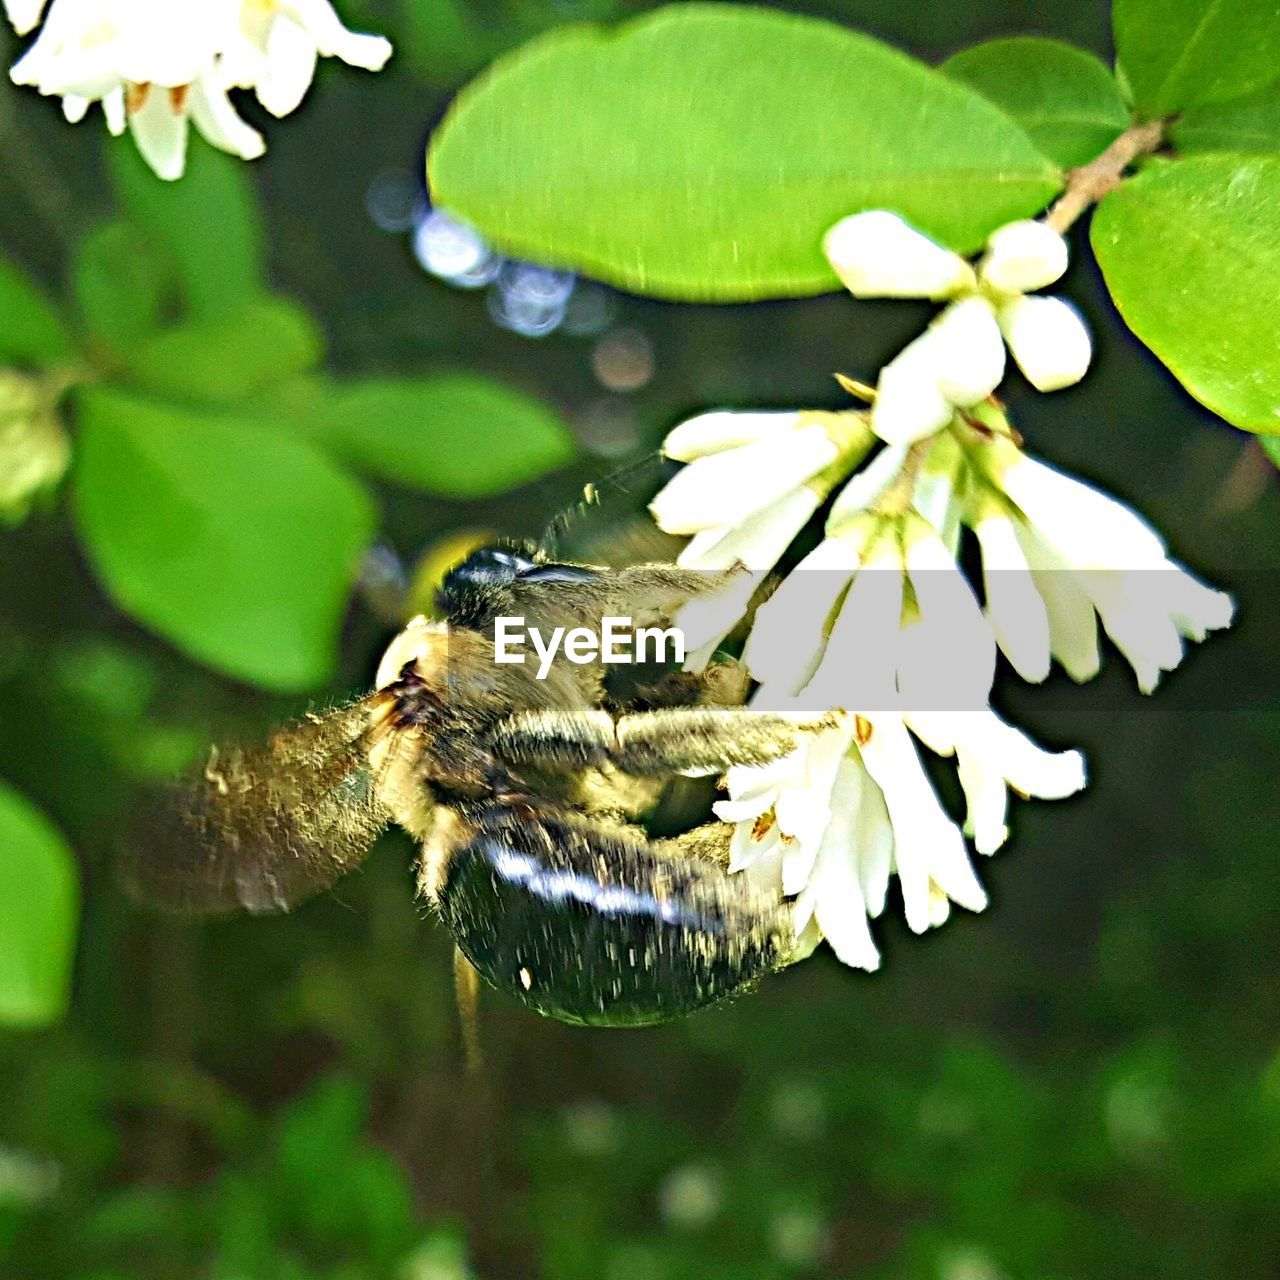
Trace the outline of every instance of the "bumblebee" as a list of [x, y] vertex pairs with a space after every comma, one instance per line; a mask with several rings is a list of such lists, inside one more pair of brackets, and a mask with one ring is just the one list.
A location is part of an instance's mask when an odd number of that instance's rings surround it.
[[673, 775], [717, 775], [732, 765], [764, 763], [784, 755], [831, 717], [786, 716], [742, 707], [746, 681], [735, 663], [714, 664], [702, 673], [609, 669], [599, 662], [557, 662], [543, 680], [529, 667], [494, 662], [494, 620], [514, 614], [550, 626], [598, 627], [605, 616], [626, 615], [634, 625], [669, 620], [679, 605], [721, 583], [721, 577], [655, 563], [616, 570], [551, 562], [512, 546], [476, 551], [446, 576], [437, 599], [442, 621], [415, 620], [390, 644], [371, 695], [281, 730], [263, 747], [214, 750], [201, 776], [151, 808], [152, 832], [126, 852], [126, 877], [135, 894], [181, 912], [285, 912], [359, 865], [385, 826], [398, 823], [419, 843], [418, 890], [452, 935], [459, 951], [486, 981], [541, 1014], [579, 1025], [634, 1026], [659, 1023], [737, 994], [800, 957], [790, 905], [728, 870], [728, 825], [714, 821], [668, 839], [650, 839], [640, 821]]

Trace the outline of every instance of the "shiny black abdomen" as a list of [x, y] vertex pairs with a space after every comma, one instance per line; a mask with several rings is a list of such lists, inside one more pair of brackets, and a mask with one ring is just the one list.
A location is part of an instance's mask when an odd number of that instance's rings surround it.
[[784, 964], [792, 943], [789, 913], [742, 879], [706, 863], [664, 857], [627, 832], [604, 829], [577, 815], [520, 814], [495, 809], [468, 844], [454, 854], [438, 896], [438, 906], [460, 949], [488, 981], [545, 1015], [573, 1023], [609, 1026], [636, 1026], [660, 1022], [728, 997]]

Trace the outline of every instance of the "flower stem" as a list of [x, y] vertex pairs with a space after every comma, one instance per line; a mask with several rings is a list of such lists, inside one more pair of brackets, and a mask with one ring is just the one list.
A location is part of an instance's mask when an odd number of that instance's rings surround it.
[[1120, 184], [1125, 171], [1138, 157], [1154, 153], [1164, 143], [1166, 121], [1154, 121], [1134, 125], [1121, 134], [1107, 149], [1091, 162], [1070, 172], [1066, 189], [1044, 219], [1047, 225], [1063, 234], [1088, 209]]

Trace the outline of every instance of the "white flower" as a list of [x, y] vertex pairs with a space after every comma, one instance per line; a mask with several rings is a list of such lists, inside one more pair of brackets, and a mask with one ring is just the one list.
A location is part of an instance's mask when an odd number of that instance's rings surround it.
[[[984, 516], [976, 520], [988, 583], [988, 608], [1002, 649], [1025, 679], [1036, 680], [1046, 675], [1051, 653], [1076, 680], [1088, 679], [1098, 672], [1099, 660], [1094, 612], [1133, 668], [1144, 693], [1154, 690], [1162, 672], [1174, 669], [1183, 657], [1185, 638], [1201, 642], [1209, 632], [1229, 626], [1235, 609], [1229, 595], [1206, 586], [1169, 558], [1163, 540], [1141, 517], [1112, 497], [1033, 458], [1005, 440], [984, 444], [978, 455], [988, 477], [1012, 503], [1013, 513], [1004, 517]], [[1044, 610], [1026, 589], [1028, 575]]]
[[824, 237], [824, 248], [832, 267], [855, 296], [923, 297], [951, 302], [934, 323], [881, 371], [871, 421], [874, 431], [890, 444], [919, 440], [948, 424], [956, 409], [970, 408], [990, 396], [1004, 375], [1006, 342], [1028, 381], [1044, 392], [1076, 383], [1086, 372], [1092, 351], [1088, 332], [1075, 309], [1062, 299], [1023, 296], [1027, 291], [1053, 284], [1067, 268], [1067, 247], [1061, 235], [1042, 222], [1026, 220], [1001, 226], [989, 239], [986, 252], [976, 268], [885, 210], [855, 214], [836, 223]]
[[5, 0], [5, 12], [11, 24], [19, 35], [25, 35], [35, 27], [44, 8], [45, 0]]
[[1007, 840], [1006, 810], [1009, 792], [1046, 799], [1061, 799], [1080, 791], [1086, 783], [1084, 760], [1080, 751], [1047, 752], [989, 708], [979, 711], [908, 713], [907, 722], [915, 734], [937, 755], [957, 758], [959, 779], [967, 802], [966, 834], [973, 837], [977, 851], [989, 856]]
[[819, 416], [787, 411], [783, 413], [733, 415], [720, 413], [707, 415], [710, 425], [697, 418], [674, 429], [663, 449], [669, 455], [687, 463], [650, 503], [650, 510], [659, 527], [672, 534], [692, 534], [714, 529], [726, 530], [740, 526], [752, 515], [802, 486], [836, 460], [841, 448]]
[[893, 831], [894, 865], [901, 885], [904, 912], [909, 927], [918, 934], [948, 918], [950, 900], [977, 912], [985, 908], [988, 899], [973, 869], [961, 830], [944, 811], [901, 717], [882, 715], [867, 717], [869, 730], [860, 735], [859, 750], [864, 766], [883, 794]]
[[[715, 804], [716, 816], [734, 825], [729, 869], [748, 875], [759, 884], [794, 900], [798, 935], [815, 925], [844, 963], [869, 970], [879, 967], [879, 956], [868, 922], [883, 912], [891, 874], [898, 874], [907, 924], [918, 934], [947, 920], [952, 901], [974, 912], [984, 909], [988, 898], [974, 871], [964, 836], [973, 835], [978, 851], [990, 855], [1005, 841], [1008, 792], [1054, 799], [1072, 795], [1085, 784], [1084, 763], [1079, 751], [1047, 752], [986, 708], [979, 711], [897, 714], [891, 711], [846, 717], [839, 725], [807, 737], [805, 743], [782, 761], [730, 769], [724, 780], [730, 797]], [[965, 833], [944, 809], [922, 764], [911, 733], [937, 754], [956, 758], [968, 810]]]
[[[40, 35], [9, 72], [13, 81], [62, 98], [64, 114], [73, 123], [83, 118], [92, 102], [101, 102], [109, 130], [118, 135], [128, 126], [142, 155], [161, 178], [174, 179], [183, 174], [189, 121], [215, 146], [249, 160], [263, 154], [262, 137], [239, 117], [227, 94], [233, 88], [253, 89], [265, 109], [278, 116], [294, 110], [310, 85], [318, 56], [335, 56], [364, 69], [379, 70], [392, 50], [387, 40], [346, 31], [328, 0], [52, 0]], [[44, 5], [6, 0], [6, 11], [20, 33], [32, 28]]]
[[834, 225], [825, 235], [823, 248], [828, 260], [846, 287], [857, 297], [921, 297], [943, 299], [975, 284], [974, 270], [960, 256], [939, 245], [890, 211], [874, 210], [847, 217]]
[[834, 482], [828, 474], [837, 462], [852, 466], [872, 441], [863, 413], [717, 411], [697, 416], [674, 428], [663, 445], [667, 455], [687, 463], [650, 503], [650, 512], [663, 531], [693, 535], [676, 561], [683, 567], [713, 571], [739, 566], [745, 571], [729, 581], [721, 592], [697, 598], [684, 607], [674, 620], [685, 634], [689, 669], [700, 669], [745, 611], [755, 590], [826, 497]]

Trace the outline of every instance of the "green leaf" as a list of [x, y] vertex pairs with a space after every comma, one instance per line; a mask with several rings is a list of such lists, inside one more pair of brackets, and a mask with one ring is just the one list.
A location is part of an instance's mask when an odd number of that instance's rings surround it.
[[364, 490], [309, 445], [250, 418], [177, 408], [105, 388], [83, 393], [75, 481], [75, 512], [80, 533], [98, 575], [122, 608], [193, 656], [226, 673], [277, 690], [309, 689], [329, 678], [334, 667], [338, 630], [362, 554], [374, 530], [374, 514]]
[[63, 837], [44, 814], [20, 794], [0, 782], [0, 1022], [23, 1025], [43, 1025], [60, 1017], [68, 1005], [79, 907], [79, 883], [75, 860]]
[[31, 280], [16, 268], [0, 259], [0, 362], [24, 365], [40, 365], [74, 358], [75, 350], [67, 331], [54, 306]]
[[1091, 240], [1108, 286], [1124, 319], [1198, 400], [1237, 426], [1257, 432], [1280, 432], [1280, 244], [1280, 158], [1204, 155], [1155, 167], [1122, 184], [1101, 203], [1092, 220]]
[[487, 497], [535, 479], [569, 462], [575, 454], [575, 442], [561, 419], [542, 403], [499, 382], [468, 374], [448, 373], [419, 378], [371, 379], [344, 385], [327, 398], [314, 423], [320, 440], [353, 465], [396, 483], [451, 498]]
[[109, 155], [117, 194], [133, 220], [158, 244], [170, 253], [177, 267], [191, 314], [198, 319], [224, 317], [263, 289], [265, 276], [263, 233], [256, 197], [245, 163], [215, 149], [193, 134], [189, 144], [186, 172], [179, 182], [165, 182], [155, 176], [127, 137], [111, 143]]
[[1264, 451], [1276, 467], [1280, 469], [1280, 436], [1263, 436], [1259, 438]]
[[1078, 167], [1097, 157], [1129, 124], [1129, 116], [1119, 86], [1110, 71], [1093, 55], [1068, 44], [1040, 37], [1015, 37], [990, 41], [959, 52], [941, 65], [940, 71], [973, 87], [1015, 118], [1042, 153], [1063, 167]]
[[1271, 153], [1280, 152], [1280, 81], [1255, 93], [1223, 103], [1206, 105], [1190, 109], [1180, 117], [1171, 130], [1171, 139], [1181, 152], [1226, 151]]
[[1222, 101], [1246, 94], [1280, 77], [1280, 6], [1255, 0], [1114, 0], [1113, 23], [1120, 75], [1128, 83], [1135, 106], [1147, 118], [1163, 117], [1199, 104]]
[[122, 220], [104, 223], [86, 235], [76, 249], [72, 270], [74, 294], [86, 329], [98, 341], [117, 354], [127, 352], [161, 325], [167, 305], [173, 298], [174, 281], [166, 255], [157, 253], [137, 228]]
[[1039, 211], [1061, 186], [1061, 177], [1010, 118], [975, 92], [868, 37], [819, 20], [741, 5], [691, 3], [669, 6], [612, 31], [584, 26], [561, 28], [500, 61], [461, 94], [432, 140], [428, 168], [434, 200], [513, 254], [580, 270], [641, 294], [698, 301], [743, 300], [818, 293], [838, 286], [821, 252], [821, 236], [839, 217], [867, 208], [890, 208], [958, 251], [974, 250], [997, 225]]
[[161, 333], [129, 356], [133, 376], [146, 388], [167, 396], [215, 402], [239, 402], [268, 386], [313, 368], [323, 356], [323, 339], [310, 313], [296, 304], [279, 297], [257, 297], [216, 318], [196, 321]]

